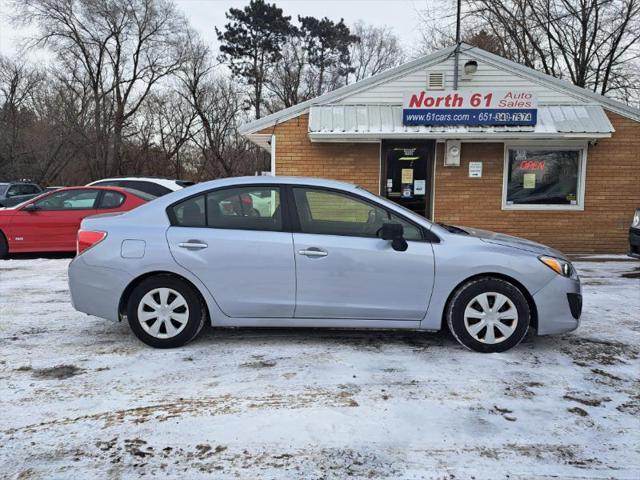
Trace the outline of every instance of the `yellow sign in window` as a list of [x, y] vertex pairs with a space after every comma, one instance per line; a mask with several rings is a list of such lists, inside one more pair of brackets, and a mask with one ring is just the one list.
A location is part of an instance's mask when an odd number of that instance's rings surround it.
[[523, 188], [526, 189], [531, 189], [535, 188], [536, 182], [536, 174], [534, 173], [528, 173], [523, 175]]
[[412, 184], [413, 182], [413, 169], [402, 169], [401, 172], [401, 183], [404, 184]]

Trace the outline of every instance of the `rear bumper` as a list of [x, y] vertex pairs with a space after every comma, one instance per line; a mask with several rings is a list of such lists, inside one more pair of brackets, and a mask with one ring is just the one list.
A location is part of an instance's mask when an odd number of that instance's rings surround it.
[[631, 257], [640, 259], [640, 229], [634, 228], [629, 228], [629, 250], [628, 255]]
[[78, 256], [69, 265], [68, 274], [72, 305], [78, 311], [99, 317], [115, 321], [119, 321], [118, 309], [120, 298], [127, 285], [133, 280], [133, 276], [125, 271], [102, 267], [97, 267], [89, 265], [85, 262], [82, 256]]
[[571, 279], [557, 275], [551, 282], [534, 295], [534, 300], [536, 305], [538, 317], [538, 335], [544, 335], [562, 333], [574, 330], [579, 327], [582, 308], [582, 298], [580, 281]]

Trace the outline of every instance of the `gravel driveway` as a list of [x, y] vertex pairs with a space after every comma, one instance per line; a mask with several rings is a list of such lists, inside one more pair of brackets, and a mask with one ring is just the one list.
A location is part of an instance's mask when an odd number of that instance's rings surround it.
[[582, 258], [576, 264], [584, 283], [585, 305], [582, 327], [568, 335], [530, 339], [508, 353], [483, 355], [464, 350], [447, 334], [309, 330], [209, 329], [195, 342], [180, 350], [156, 351], [138, 342], [125, 326], [74, 312], [69, 302], [66, 274], [68, 259], [16, 259], [0, 262], [0, 478], [136, 478], [142, 474], [167, 478], [310, 478], [424, 478], [455, 479], [606, 478], [639, 479], [640, 470], [640, 263], [618, 256]]

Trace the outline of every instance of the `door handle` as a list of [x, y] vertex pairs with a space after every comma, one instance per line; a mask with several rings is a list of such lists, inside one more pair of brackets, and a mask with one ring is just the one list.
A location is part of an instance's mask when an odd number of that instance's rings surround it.
[[329, 254], [326, 251], [313, 247], [305, 250], [299, 250], [297, 254], [302, 255], [309, 257], [325, 257]]
[[208, 244], [204, 242], [196, 240], [188, 240], [190, 241], [179, 243], [178, 245], [179, 247], [191, 250], [196, 250], [203, 249], [208, 247]]

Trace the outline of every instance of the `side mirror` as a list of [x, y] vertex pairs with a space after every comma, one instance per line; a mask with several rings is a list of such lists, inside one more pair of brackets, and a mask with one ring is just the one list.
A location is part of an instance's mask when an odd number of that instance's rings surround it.
[[384, 223], [381, 229], [381, 235], [382, 239], [391, 241], [391, 245], [394, 250], [399, 251], [406, 251], [408, 247], [407, 241], [403, 238], [403, 225], [396, 223]]
[[38, 207], [33, 203], [27, 205], [21, 210], [29, 212], [33, 212], [38, 210]]

